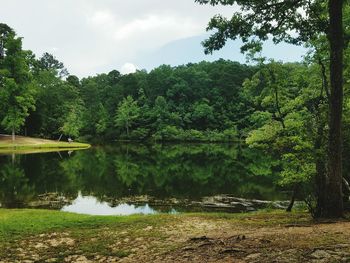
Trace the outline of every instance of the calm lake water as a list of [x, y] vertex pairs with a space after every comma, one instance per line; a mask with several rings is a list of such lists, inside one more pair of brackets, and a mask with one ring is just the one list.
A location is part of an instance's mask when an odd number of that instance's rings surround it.
[[278, 200], [285, 199], [285, 194], [276, 185], [277, 176], [275, 172], [277, 165], [275, 160], [259, 151], [234, 145], [224, 144], [169, 144], [163, 145], [117, 144], [106, 147], [94, 147], [88, 150], [72, 152], [57, 152], [38, 154], [14, 155], [0, 155], [0, 201], [1, 207], [10, 208], [26, 207], [56, 209], [73, 212], [104, 215], [125, 215], [137, 213], [150, 214], [159, 212], [176, 213], [180, 211], [191, 211], [191, 206], [187, 206], [187, 202], [195, 202], [206, 196], [226, 194], [242, 198], [266, 200]]

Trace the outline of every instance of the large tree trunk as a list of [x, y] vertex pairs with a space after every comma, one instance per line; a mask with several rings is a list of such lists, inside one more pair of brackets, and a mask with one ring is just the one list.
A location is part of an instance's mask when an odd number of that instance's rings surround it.
[[343, 0], [329, 0], [328, 6], [330, 22], [328, 37], [330, 45], [330, 81], [331, 85], [330, 104], [329, 129], [328, 164], [328, 173], [325, 206], [322, 217], [339, 217], [343, 216], [342, 178], [342, 135], [341, 131], [343, 96], [343, 48], [344, 42], [342, 17], [343, 5]]
[[326, 67], [320, 56], [318, 62], [321, 69], [322, 82], [322, 86], [319, 98], [315, 105], [316, 110], [315, 115], [317, 126], [315, 139], [314, 143], [315, 163], [316, 169], [315, 186], [316, 202], [317, 202], [316, 206], [312, 212], [314, 217], [320, 217], [323, 213], [324, 207], [325, 209], [326, 190], [327, 177], [326, 172], [326, 160], [323, 149], [325, 142], [325, 138], [324, 140], [326, 121], [322, 115], [322, 107], [324, 103], [324, 93], [325, 91], [327, 101], [329, 104], [330, 99], [328, 78], [327, 76]]

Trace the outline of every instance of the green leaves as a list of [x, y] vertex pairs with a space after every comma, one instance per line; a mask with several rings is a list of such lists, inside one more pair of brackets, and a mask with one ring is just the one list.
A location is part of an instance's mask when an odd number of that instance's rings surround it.
[[66, 115], [65, 120], [62, 127], [60, 129], [64, 134], [70, 136], [77, 137], [79, 136], [79, 132], [82, 126], [81, 113], [82, 109], [77, 106], [79, 105], [76, 105], [76, 107], [71, 109]]
[[[272, 62], [269, 64], [263, 65], [253, 78], [245, 82], [245, 95], [253, 100], [256, 110], [250, 116], [253, 130], [250, 131], [246, 139], [247, 144], [251, 147], [261, 148], [271, 154], [279, 157], [280, 161], [280, 184], [285, 185], [294, 184], [308, 181], [315, 176], [316, 172], [315, 163], [321, 155], [315, 154], [321, 149], [315, 149], [316, 141], [320, 139], [319, 128], [324, 120], [320, 117], [326, 113], [323, 104], [321, 89], [322, 85], [321, 79], [317, 79], [319, 72], [313, 67], [309, 67], [299, 64], [284, 64]], [[318, 80], [318, 84], [314, 82]]]
[[26, 52], [22, 50], [22, 45], [21, 38], [16, 38], [12, 30], [1, 23], [0, 41], [4, 48], [2, 51], [3, 57], [0, 62], [0, 81], [1, 121], [1, 126], [7, 131], [18, 132], [20, 128], [24, 125], [25, 121], [29, 114], [29, 111], [35, 109], [34, 88], [28, 66], [26, 60]]
[[140, 109], [136, 102], [131, 96], [127, 96], [119, 105], [115, 116], [115, 123], [116, 127], [121, 128], [125, 128], [126, 132], [126, 135], [129, 136], [129, 131], [132, 126], [140, 116]]
[[215, 50], [221, 49], [229, 39], [234, 40], [239, 37], [245, 43], [242, 47], [242, 53], [251, 50], [259, 51], [261, 47], [260, 42], [267, 40], [270, 36], [275, 43], [283, 41], [299, 45], [315, 38], [320, 34], [326, 34], [328, 27], [327, 6], [323, 4], [325, 1], [287, 0], [280, 1], [272, 0], [265, 1], [255, 0], [194, 0], [201, 4], [233, 6], [232, 10], [233, 14], [231, 20], [219, 15], [214, 16], [208, 24], [207, 31], [215, 31], [203, 44], [206, 53], [211, 53]]
[[193, 107], [192, 115], [191, 117], [194, 124], [202, 129], [208, 129], [210, 128], [210, 124], [213, 123], [215, 117], [214, 116], [214, 109], [213, 107], [209, 105], [209, 100], [205, 99], [203, 99], [200, 101], [195, 103]]
[[276, 121], [271, 120], [271, 121], [267, 123], [261, 127], [255, 130], [251, 131], [246, 139], [246, 143], [252, 147], [263, 148], [267, 149], [271, 147], [271, 143], [273, 143], [277, 138], [277, 136], [282, 130], [281, 124]]

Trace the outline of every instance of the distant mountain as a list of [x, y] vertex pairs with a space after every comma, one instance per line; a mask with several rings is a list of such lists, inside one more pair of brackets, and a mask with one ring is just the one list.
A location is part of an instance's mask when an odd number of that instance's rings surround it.
[[[243, 43], [239, 40], [233, 41], [229, 41], [223, 49], [216, 51], [211, 55], [205, 55], [203, 47], [201, 46], [201, 42], [209, 36], [207, 35], [198, 36], [182, 39], [171, 42], [152, 52], [139, 57], [135, 63], [139, 68], [148, 70], [148, 71], [162, 64], [169, 64], [173, 66], [184, 64], [192, 62], [193, 63], [205, 60], [208, 61], [213, 61], [222, 58], [245, 63], [246, 61], [245, 56], [240, 53], [240, 47]], [[306, 52], [305, 48], [284, 43], [275, 46], [272, 41], [268, 41], [264, 44], [263, 55], [276, 60], [281, 60], [285, 62], [290, 62], [301, 61]]]

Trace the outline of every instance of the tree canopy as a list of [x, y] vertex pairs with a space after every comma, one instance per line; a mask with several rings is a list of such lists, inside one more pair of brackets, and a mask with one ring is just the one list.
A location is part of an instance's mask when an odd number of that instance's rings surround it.
[[242, 51], [256, 52], [261, 50], [261, 42], [271, 37], [276, 44], [282, 41], [298, 45], [310, 43], [324, 36], [329, 40], [326, 44], [329, 55], [329, 71], [330, 87], [329, 108], [328, 163], [327, 180], [323, 180], [325, 184], [325, 196], [320, 204], [320, 216], [333, 217], [339, 217], [343, 215], [342, 179], [342, 131], [343, 85], [343, 50], [347, 31], [344, 31], [343, 18], [343, 11], [348, 7], [348, 3], [341, 0], [315, 0], [311, 1], [305, 0], [270, 0], [266, 1], [252, 0], [194, 0], [200, 4], [223, 5], [234, 6], [232, 18], [228, 19], [219, 14], [210, 20], [207, 30], [216, 30], [203, 44], [207, 53], [222, 48], [228, 39], [241, 38], [244, 43]]

